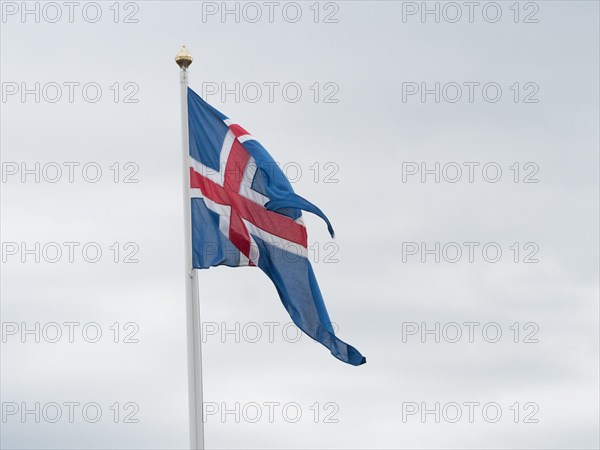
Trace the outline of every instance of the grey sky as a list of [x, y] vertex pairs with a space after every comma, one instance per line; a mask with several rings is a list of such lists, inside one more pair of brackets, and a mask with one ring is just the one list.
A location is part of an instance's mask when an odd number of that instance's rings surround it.
[[[194, 57], [189, 84], [198, 93], [218, 86], [219, 92], [206, 100], [254, 134], [294, 180], [295, 191], [320, 206], [331, 219], [337, 234], [332, 242], [322, 221], [307, 215], [312, 262], [332, 320], [339, 326], [339, 336], [359, 349], [369, 361], [358, 369], [341, 363], [305, 336], [293, 343], [295, 333], [270, 281], [257, 269], [216, 268], [200, 272], [201, 306], [206, 334], [204, 348], [204, 401], [219, 412], [209, 416], [205, 427], [207, 448], [598, 448], [598, 204], [599, 43], [597, 1], [478, 2], [470, 22], [468, 5], [439, 3], [440, 21], [431, 14], [421, 20], [420, 2], [277, 2], [271, 24], [268, 5], [239, 3], [240, 17], [220, 15], [221, 2], [147, 2], [99, 2], [102, 18], [91, 24], [95, 7], [81, 1], [69, 23], [67, 5], [57, 2], [63, 17], [53, 24], [54, 8], [40, 3], [40, 21], [12, 10], [22, 2], [2, 2], [0, 73], [2, 86], [0, 145], [3, 165], [1, 235], [2, 243], [80, 243], [71, 264], [65, 251], [57, 263], [3, 253], [1, 389], [3, 412], [12, 405], [62, 404], [63, 417], [55, 423], [29, 415], [8, 415], [1, 423], [1, 448], [186, 448], [188, 435], [181, 194], [180, 104], [176, 52], [185, 43]], [[50, 323], [78, 322], [73, 343], [28, 335], [21, 343], [21, 323], [31, 328], [38, 322], [41, 328]], [[99, 403], [103, 418], [89, 424], [78, 409], [70, 424], [64, 402]], [[40, 182], [7, 173], [25, 162], [30, 169], [40, 162]], [[85, 262], [80, 249], [90, 241], [104, 252], [98, 263]], [[80, 331], [88, 323], [98, 324], [103, 334], [97, 343], [86, 342]], [[80, 87], [96, 82], [103, 94], [96, 103], [86, 101]], [[440, 183], [430, 174], [421, 182], [421, 162], [431, 169], [440, 164]], [[90, 162], [88, 179], [99, 166], [103, 174], [96, 184], [85, 180], [81, 168]], [[439, 321], [439, 343], [431, 333], [421, 342], [421, 323], [432, 330]], [[423, 241], [429, 250], [440, 244], [440, 263], [421, 251]], [[40, 101], [20, 93], [40, 82]], [[493, 409], [481, 413], [486, 404], [497, 404], [503, 414], [494, 424]], [[432, 413], [421, 417], [421, 407], [431, 408], [440, 407], [439, 424]], [[54, 175], [53, 162], [64, 168], [56, 184], [45, 180]], [[496, 264], [485, 260], [499, 246], [503, 253]], [[70, 184], [64, 162], [78, 163]], [[237, 89], [241, 98], [220, 95], [222, 87]], [[439, 101], [432, 92], [421, 99], [421, 88], [434, 89], [438, 82]], [[240, 417], [220, 414], [239, 403]], [[61, 86], [62, 98], [53, 104], [54, 82]], [[66, 82], [78, 83], [70, 104]], [[480, 402], [470, 423], [468, 402]], [[453, 323], [459, 323], [462, 336], [455, 344]], [[476, 322], [472, 343], [465, 322]], [[134, 409], [138, 423], [122, 423]], [[463, 254], [458, 262], [450, 262], [458, 245]], [[450, 183], [457, 166], [463, 171], [459, 181]], [[473, 263], [463, 242], [473, 242]], [[261, 9], [261, 19], [252, 24], [256, 5]], [[268, 83], [274, 86], [273, 102], [268, 101]], [[268, 402], [277, 403], [270, 423]], [[134, 252], [139, 263], [122, 262]], [[468, 163], [474, 168], [472, 184], [468, 179]], [[123, 343], [132, 332], [139, 342]], [[453, 423], [458, 403], [463, 416]], [[263, 416], [254, 424], [257, 403]], [[257, 84], [263, 96], [253, 103]], [[290, 101], [299, 86], [302, 98]], [[123, 183], [129, 173], [138, 183]], [[492, 103], [498, 86], [503, 95]]]

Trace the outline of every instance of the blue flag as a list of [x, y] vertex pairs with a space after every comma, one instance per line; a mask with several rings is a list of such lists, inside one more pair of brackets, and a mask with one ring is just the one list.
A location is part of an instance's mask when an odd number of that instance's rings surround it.
[[209, 105], [192, 90], [188, 88], [188, 105], [193, 267], [199, 269], [222, 265], [233, 266], [258, 266], [273, 282], [284, 306], [295, 324], [306, 334], [328, 348], [335, 357], [351, 365], [363, 365], [366, 361], [359, 351], [336, 337], [311, 265], [308, 260], [307, 233], [302, 218], [302, 210], [316, 214], [324, 220], [333, 238], [334, 232], [329, 220], [318, 207], [294, 193], [291, 184], [279, 167], [259, 142], [240, 126]]

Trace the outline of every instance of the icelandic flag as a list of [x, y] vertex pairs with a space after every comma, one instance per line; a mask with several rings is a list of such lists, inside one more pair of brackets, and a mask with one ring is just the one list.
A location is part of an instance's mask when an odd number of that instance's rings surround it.
[[295, 194], [289, 181], [279, 167], [259, 142], [240, 126], [212, 107], [193, 91], [188, 89], [188, 108], [193, 267], [199, 269], [222, 265], [234, 267], [243, 266], [258, 266], [274, 283], [283, 304], [295, 324], [306, 334], [327, 347], [336, 358], [352, 365], [363, 365], [366, 361], [359, 351], [336, 337], [312, 268], [307, 258], [307, 232], [302, 220], [301, 209], [321, 216], [333, 238], [333, 228], [324, 213], [313, 204]]

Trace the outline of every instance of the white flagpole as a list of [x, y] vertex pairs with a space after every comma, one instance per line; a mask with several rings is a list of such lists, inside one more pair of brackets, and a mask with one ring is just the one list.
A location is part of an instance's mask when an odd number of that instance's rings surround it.
[[180, 78], [182, 125], [183, 175], [183, 185], [185, 269], [187, 332], [189, 415], [190, 447], [193, 450], [204, 450], [203, 410], [202, 371], [199, 299], [198, 291], [197, 270], [192, 268], [191, 202], [190, 197], [188, 113], [187, 97], [188, 83], [188, 77], [187, 70], [193, 59], [184, 45], [174, 59], [180, 68]]

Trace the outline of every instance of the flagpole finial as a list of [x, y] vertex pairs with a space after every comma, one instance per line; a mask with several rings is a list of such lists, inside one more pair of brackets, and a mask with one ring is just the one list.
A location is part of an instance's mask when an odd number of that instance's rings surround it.
[[178, 54], [176, 55], [175, 60], [179, 67], [185, 70], [190, 66], [193, 60], [192, 56], [188, 51], [185, 45], [183, 45], [180, 50]]

